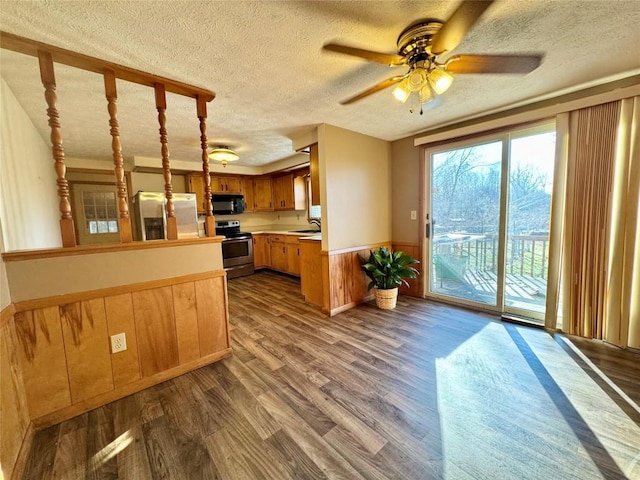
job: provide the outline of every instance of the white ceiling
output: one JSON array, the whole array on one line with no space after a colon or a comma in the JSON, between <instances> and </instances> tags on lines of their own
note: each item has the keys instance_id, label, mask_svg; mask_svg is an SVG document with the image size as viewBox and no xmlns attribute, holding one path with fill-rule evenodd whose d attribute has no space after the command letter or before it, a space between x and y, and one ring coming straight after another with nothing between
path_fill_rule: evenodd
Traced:
<instances>
[{"instance_id":1,"label":"white ceiling","mask_svg":"<svg viewBox=\"0 0 640 480\"><path fill-rule=\"evenodd\" d=\"M376 51L395 53L397 35L414 20L427 17L446 20L459 3L455 1L341 1L23 1L1 0L0 29L12 33L215 91L218 97L209 104L208 135L210 142L228 144L242 156L237 165L257 166L292 156L291 138L309 131L317 124L326 123L387 140L396 140L437 126L587 83L640 73L640 1L496 0L453 53L544 53L543 64L529 75L458 75L451 89L425 115L412 114L385 90L351 105L342 107L339 102L401 71L348 56L322 51L322 45L330 40ZM111 160L110 139L102 79L97 75L57 64L58 101L66 157ZM161 157L153 89L119 81L119 113L124 157ZM35 58L1 50L1 74L45 139L49 137L43 92ZM171 159L200 162L199 132L194 100L168 94L167 124Z\"/></svg>"}]
</instances>

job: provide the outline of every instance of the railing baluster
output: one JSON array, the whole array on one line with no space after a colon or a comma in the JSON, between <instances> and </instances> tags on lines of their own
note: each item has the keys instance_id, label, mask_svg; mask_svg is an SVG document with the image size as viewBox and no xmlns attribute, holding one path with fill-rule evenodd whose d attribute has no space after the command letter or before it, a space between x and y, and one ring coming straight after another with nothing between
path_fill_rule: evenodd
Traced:
<instances>
[{"instance_id":1,"label":"railing baluster","mask_svg":"<svg viewBox=\"0 0 640 480\"><path fill-rule=\"evenodd\" d=\"M171 172L166 125L166 98L165 85L156 82L155 89L156 108L158 112L159 130L161 146L162 164L165 187L167 223L167 239L172 240L177 239L177 222L175 214L172 196Z\"/></svg>"},{"instance_id":2,"label":"railing baluster","mask_svg":"<svg viewBox=\"0 0 640 480\"><path fill-rule=\"evenodd\" d=\"M530 271L532 278L534 275L535 253L535 240L532 239L531 242L531 266Z\"/></svg>"},{"instance_id":3,"label":"railing baluster","mask_svg":"<svg viewBox=\"0 0 640 480\"><path fill-rule=\"evenodd\" d=\"M119 125L117 117L117 90L115 73L111 70L105 70L104 75L105 93L108 105L110 132L112 139L112 147L115 179L116 183L118 202L118 227L120 235L120 239L122 243L132 242L132 231L129 211L122 153L119 132Z\"/></svg>"},{"instance_id":4,"label":"railing baluster","mask_svg":"<svg viewBox=\"0 0 640 480\"><path fill-rule=\"evenodd\" d=\"M62 243L63 247L76 247L76 241L74 224L69 196L69 187L66 178L66 167L64 161L64 152L60 127L59 114L57 107L57 99L54 66L51 53L38 50L38 55L41 78L45 91L45 98L47 106L48 123L51 129L50 139L52 146L52 153L57 179L57 189L59 198L60 226Z\"/></svg>"},{"instance_id":5,"label":"railing baluster","mask_svg":"<svg viewBox=\"0 0 640 480\"><path fill-rule=\"evenodd\" d=\"M205 225L206 235L210 237L215 235L215 224L211 201L211 180L208 159L206 128L207 109L206 100L199 95L196 100L197 104L197 114L199 121L201 135L202 165L204 183L205 221Z\"/></svg>"}]
</instances>

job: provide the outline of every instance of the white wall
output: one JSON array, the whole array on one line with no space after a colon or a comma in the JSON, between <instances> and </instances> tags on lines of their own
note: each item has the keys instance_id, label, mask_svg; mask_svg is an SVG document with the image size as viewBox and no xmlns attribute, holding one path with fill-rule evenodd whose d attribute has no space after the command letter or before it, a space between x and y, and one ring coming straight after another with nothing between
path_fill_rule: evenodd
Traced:
<instances>
[{"instance_id":1,"label":"white wall","mask_svg":"<svg viewBox=\"0 0 640 480\"><path fill-rule=\"evenodd\" d=\"M164 175L157 173L131 172L131 189L130 196L134 196L138 191L153 192L164 192ZM171 180L172 188L174 193L186 193L186 176L173 174Z\"/></svg>"},{"instance_id":2,"label":"white wall","mask_svg":"<svg viewBox=\"0 0 640 480\"><path fill-rule=\"evenodd\" d=\"M61 238L59 224L59 203L57 193L56 178L50 146L40 135L4 80L0 78L0 218L3 228L3 240L6 251L61 247ZM46 106L43 96L43 115Z\"/></svg>"},{"instance_id":3,"label":"white wall","mask_svg":"<svg viewBox=\"0 0 640 480\"><path fill-rule=\"evenodd\" d=\"M7 307L11 303L11 299L7 276L5 264L2 258L0 256L0 311ZM2 238L2 220L0 217L0 253L5 251Z\"/></svg>"},{"instance_id":4,"label":"white wall","mask_svg":"<svg viewBox=\"0 0 640 480\"><path fill-rule=\"evenodd\" d=\"M389 142L326 124L318 126L318 137L321 192L323 219L323 232L322 249L328 251L390 241L391 237L391 154Z\"/></svg>"}]
</instances>

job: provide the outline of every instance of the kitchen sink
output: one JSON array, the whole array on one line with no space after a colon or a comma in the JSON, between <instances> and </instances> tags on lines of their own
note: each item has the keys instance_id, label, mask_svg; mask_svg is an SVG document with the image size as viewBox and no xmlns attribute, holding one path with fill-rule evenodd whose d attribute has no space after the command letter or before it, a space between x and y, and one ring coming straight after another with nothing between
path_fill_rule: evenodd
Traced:
<instances>
[{"instance_id":1,"label":"kitchen sink","mask_svg":"<svg viewBox=\"0 0 640 480\"><path fill-rule=\"evenodd\" d=\"M320 234L321 232L320 230L314 229L305 229L301 230L293 230L288 232L295 233L315 233Z\"/></svg>"}]
</instances>

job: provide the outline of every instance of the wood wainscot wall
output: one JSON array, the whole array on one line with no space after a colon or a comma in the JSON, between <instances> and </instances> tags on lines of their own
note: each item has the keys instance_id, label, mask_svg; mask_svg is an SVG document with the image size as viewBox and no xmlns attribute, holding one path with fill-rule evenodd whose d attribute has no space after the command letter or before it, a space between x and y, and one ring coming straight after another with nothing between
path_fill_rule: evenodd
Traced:
<instances>
[{"instance_id":1,"label":"wood wainscot wall","mask_svg":"<svg viewBox=\"0 0 640 480\"><path fill-rule=\"evenodd\" d=\"M321 307L322 312L331 316L354 307L359 304L371 300L374 294L366 289L370 281L361 268L363 262L368 258L370 250L374 250L383 245L390 247L392 242L386 242L326 252L321 250L321 243L319 238L310 238L300 237L301 274L301 288L305 301ZM409 279L410 288L402 286L399 291L402 294L418 297L422 297L422 265L417 263L416 268L421 274L417 279ZM419 244L401 243L392 243L393 250L401 250L415 258L420 259L420 248Z\"/></svg>"},{"instance_id":2,"label":"wood wainscot wall","mask_svg":"<svg viewBox=\"0 0 640 480\"><path fill-rule=\"evenodd\" d=\"M5 479L21 478L34 435L34 429L30 419L22 372L18 358L18 342L13 320L15 311L14 306L11 304L2 310L0 321L0 444L0 463Z\"/></svg>"},{"instance_id":3,"label":"wood wainscot wall","mask_svg":"<svg viewBox=\"0 0 640 480\"><path fill-rule=\"evenodd\" d=\"M400 250L416 259L420 260L421 263L413 265L420 274L416 279L407 279L410 286L409 288L403 285L399 289L400 294L421 298L423 297L422 292L422 287L424 279L424 270L421 259L421 248L419 244L413 243L393 242L392 247L394 251Z\"/></svg>"},{"instance_id":4,"label":"wood wainscot wall","mask_svg":"<svg viewBox=\"0 0 640 480\"><path fill-rule=\"evenodd\" d=\"M220 359L231 353L228 318L226 275L222 267L221 236L201 239L121 244L96 247L82 247L3 254L12 298L16 300L2 313L2 469L7 478L16 478L25 462L20 459L28 453L34 429L49 426ZM126 335L126 350L112 354L110 336L121 333ZM46 296L34 295L36 291L46 291ZM34 278L35 271L43 278Z\"/></svg>"},{"instance_id":5,"label":"wood wainscot wall","mask_svg":"<svg viewBox=\"0 0 640 480\"><path fill-rule=\"evenodd\" d=\"M320 306L323 313L332 316L356 306L373 298L373 293L366 289L370 281L362 269L362 263L369 257L369 252L383 245L390 246L390 242L386 242L331 251L327 252L321 250L321 243L319 239L300 237L301 272L301 289L306 301Z\"/></svg>"}]
</instances>

